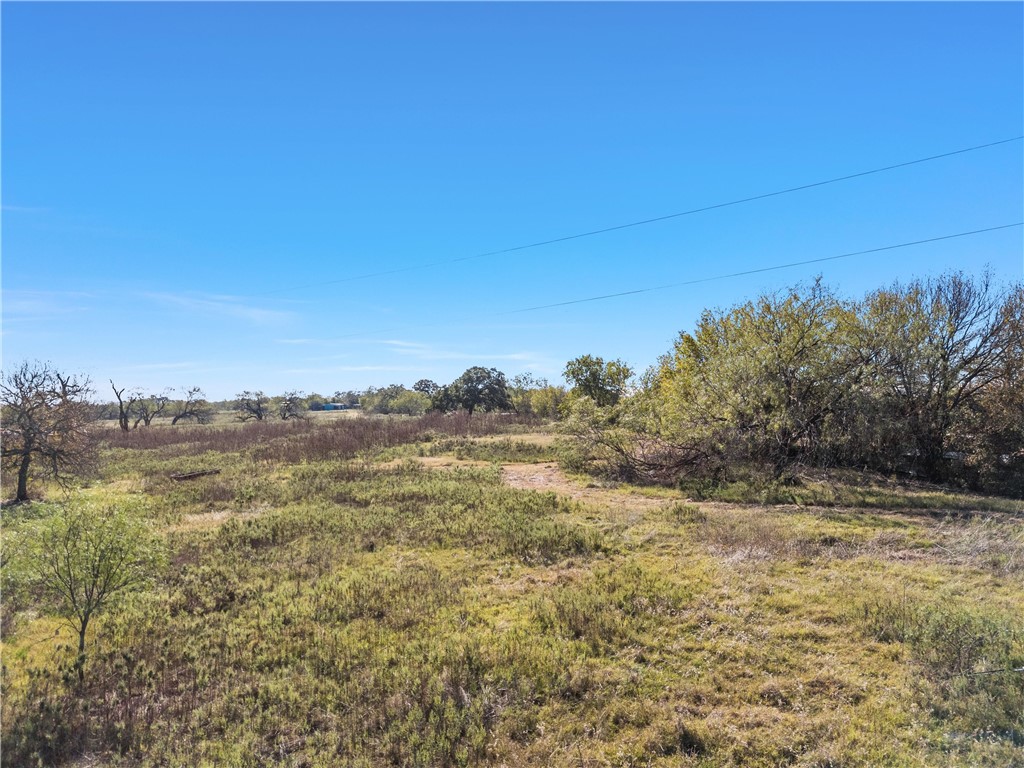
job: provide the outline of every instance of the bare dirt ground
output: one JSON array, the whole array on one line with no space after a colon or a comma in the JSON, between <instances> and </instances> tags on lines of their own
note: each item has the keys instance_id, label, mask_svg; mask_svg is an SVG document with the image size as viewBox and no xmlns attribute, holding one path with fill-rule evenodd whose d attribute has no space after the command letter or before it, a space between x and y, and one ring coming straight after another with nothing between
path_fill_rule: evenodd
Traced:
<instances>
[{"instance_id":1,"label":"bare dirt ground","mask_svg":"<svg viewBox=\"0 0 1024 768\"><path fill-rule=\"evenodd\" d=\"M503 481L510 486L521 489L555 493L591 505L600 505L635 511L643 511L660 508L672 503L673 499L650 496L611 487L602 487L595 484L586 484L568 477L555 462L538 463L506 463L501 465ZM445 469L461 467L484 467L493 466L488 461L457 459L450 456L414 457L415 461L432 469ZM384 467L396 466L409 459L397 459L380 465ZM549 435L536 435L543 440ZM523 435L515 438L535 437Z\"/></svg>"},{"instance_id":2,"label":"bare dirt ground","mask_svg":"<svg viewBox=\"0 0 1024 768\"><path fill-rule=\"evenodd\" d=\"M502 464L503 478L507 484L513 487L530 490L549 491L586 503L626 507L637 510L655 509L671 503L669 499L646 496L613 488L605 488L589 485L583 485L567 477L554 461L540 464Z\"/></svg>"}]
</instances>

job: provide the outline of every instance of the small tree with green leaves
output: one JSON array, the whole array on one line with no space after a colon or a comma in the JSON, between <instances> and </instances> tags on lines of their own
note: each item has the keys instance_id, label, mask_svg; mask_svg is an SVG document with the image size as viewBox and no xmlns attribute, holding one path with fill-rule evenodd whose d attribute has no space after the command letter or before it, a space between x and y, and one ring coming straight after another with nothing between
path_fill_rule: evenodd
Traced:
<instances>
[{"instance_id":1,"label":"small tree with green leaves","mask_svg":"<svg viewBox=\"0 0 1024 768\"><path fill-rule=\"evenodd\" d=\"M57 512L43 525L36 544L28 556L31 568L42 590L54 603L58 612L78 636L77 674L80 682L84 681L87 632L94 616L126 593L142 588L150 581L164 557L164 542L152 529L137 505L122 502L113 504L76 500L59 506Z\"/></svg>"},{"instance_id":2,"label":"small tree with green leaves","mask_svg":"<svg viewBox=\"0 0 1024 768\"><path fill-rule=\"evenodd\" d=\"M571 394L575 397L585 396L590 398L600 407L614 406L626 393L633 371L627 364L620 360L606 361L602 358L583 355L567 362L564 374L566 380L572 385Z\"/></svg>"}]
</instances>

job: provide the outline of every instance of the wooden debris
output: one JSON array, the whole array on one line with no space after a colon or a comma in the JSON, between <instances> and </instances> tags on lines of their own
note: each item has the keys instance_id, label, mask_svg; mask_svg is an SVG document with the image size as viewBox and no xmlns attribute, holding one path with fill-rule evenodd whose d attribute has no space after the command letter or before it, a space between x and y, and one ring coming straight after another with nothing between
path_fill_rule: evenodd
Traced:
<instances>
[{"instance_id":1,"label":"wooden debris","mask_svg":"<svg viewBox=\"0 0 1024 768\"><path fill-rule=\"evenodd\" d=\"M209 475L213 475L221 473L219 469L211 469L207 470L196 471L187 473L175 474L170 476L171 480L180 481L187 480Z\"/></svg>"}]
</instances>

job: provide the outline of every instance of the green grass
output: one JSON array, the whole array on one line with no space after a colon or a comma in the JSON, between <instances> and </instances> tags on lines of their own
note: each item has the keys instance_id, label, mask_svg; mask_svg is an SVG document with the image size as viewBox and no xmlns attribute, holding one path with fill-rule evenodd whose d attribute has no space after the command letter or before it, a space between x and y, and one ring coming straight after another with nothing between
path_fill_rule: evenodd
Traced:
<instances>
[{"instance_id":1,"label":"green grass","mask_svg":"<svg viewBox=\"0 0 1024 768\"><path fill-rule=\"evenodd\" d=\"M137 497L166 532L171 557L155 587L131 596L95 619L85 686L76 685L70 635L38 607L29 578L18 569L17 543L52 512L46 504L4 511L3 765L416 766L1004 766L1024 763L1024 675L1010 671L1024 664L1024 522L992 501L973 505L971 514L922 514L911 499L879 512L853 504L761 506L686 501L686 494L661 488L638 498L629 487L587 489L586 501L505 486L495 462L546 460L551 447L508 435L433 436L367 453L323 457L316 429L280 435L288 450L264 453L241 441L191 454L186 444L110 448L100 481L82 492L108 499ZM418 460L420 453L472 460L487 464L432 469ZM169 474L211 465L221 473L179 484ZM894 485L895 496L917 493Z\"/></svg>"},{"instance_id":2,"label":"green grass","mask_svg":"<svg viewBox=\"0 0 1024 768\"><path fill-rule=\"evenodd\" d=\"M818 471L780 481L754 475L721 483L714 483L704 480L683 480L679 486L680 491L696 500L709 500L741 504L754 504L841 507L894 510L915 510L933 512L1000 512L1024 515L1024 501L961 491L914 481L891 479L869 473L858 473L847 470L833 470L828 472Z\"/></svg>"},{"instance_id":3,"label":"green grass","mask_svg":"<svg viewBox=\"0 0 1024 768\"><path fill-rule=\"evenodd\" d=\"M462 436L450 437L427 435L428 439L413 443L393 447L377 454L374 458L383 461L417 457L450 457L460 461L512 463L537 463L557 460L557 452L552 443L539 443L534 440L516 438L510 435L495 438Z\"/></svg>"}]
</instances>

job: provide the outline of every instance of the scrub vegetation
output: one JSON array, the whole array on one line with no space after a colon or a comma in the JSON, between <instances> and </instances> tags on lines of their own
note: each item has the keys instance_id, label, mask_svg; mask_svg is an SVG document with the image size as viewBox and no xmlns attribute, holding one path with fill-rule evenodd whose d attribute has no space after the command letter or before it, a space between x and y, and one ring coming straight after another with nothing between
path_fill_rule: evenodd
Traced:
<instances>
[{"instance_id":1,"label":"scrub vegetation","mask_svg":"<svg viewBox=\"0 0 1024 768\"><path fill-rule=\"evenodd\" d=\"M1024 758L1024 526L1019 502L933 489L921 501L914 486L889 482L879 510L863 488L832 477L830 506L784 498L783 504L698 500L683 491L572 479L551 463L572 448L554 441L543 424L506 415L282 421L108 431L100 448L100 479L68 495L46 488L48 501L4 508L3 765L456 766L878 766L1013 765ZM91 613L81 650L68 597L47 578L45 542L74 522L101 510L122 535L125 581ZM522 488L532 462L544 484ZM209 469L220 472L177 482L171 476Z\"/></svg>"},{"instance_id":2,"label":"scrub vegetation","mask_svg":"<svg viewBox=\"0 0 1024 768\"><path fill-rule=\"evenodd\" d=\"M5 493L16 500L2 509L3 766L476 766L911 767L1024 765L1024 357L1024 292L958 274L875 292L858 303L838 299L819 283L706 315L639 381L625 363L584 354L565 366L569 388L476 366L445 387L428 380L331 397L245 390L232 403L210 403L196 386L177 398L112 387L107 426L92 424L87 382L29 363L3 378Z\"/></svg>"}]
</instances>

